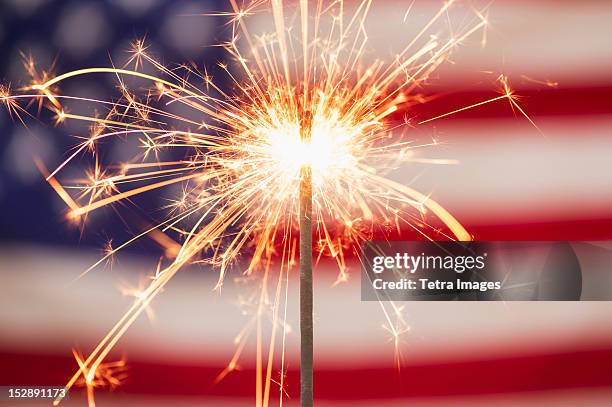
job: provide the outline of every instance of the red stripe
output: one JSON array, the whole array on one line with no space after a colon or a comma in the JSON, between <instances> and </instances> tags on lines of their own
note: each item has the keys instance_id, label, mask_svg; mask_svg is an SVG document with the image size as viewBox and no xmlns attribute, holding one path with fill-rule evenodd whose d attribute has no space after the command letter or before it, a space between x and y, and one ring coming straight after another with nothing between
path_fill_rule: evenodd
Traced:
<instances>
[{"instance_id":1,"label":"red stripe","mask_svg":"<svg viewBox=\"0 0 612 407\"><path fill-rule=\"evenodd\" d=\"M472 223L467 219L457 216L467 230L476 240L485 241L504 241L508 240L539 241L597 241L612 240L612 218L604 219L565 220L542 222L530 221L532 222L490 224ZM426 239L421 234L408 227L404 227L399 234L390 234L376 233L372 236L372 240L388 239L393 240L421 240ZM442 234L438 235L433 231L427 231L428 237L437 240L447 240ZM436 219L428 219L430 223ZM449 232L442 228L444 232Z\"/></svg>"},{"instance_id":2,"label":"red stripe","mask_svg":"<svg viewBox=\"0 0 612 407\"><path fill-rule=\"evenodd\" d=\"M515 94L521 98L517 102L531 117L544 116L566 116L612 114L612 86L588 88L569 88L517 89ZM394 119L401 120L405 115L417 122L431 118L467 106L500 96L493 87L490 91L485 90L467 91L463 88L455 90L449 89L447 87L436 90L434 86L428 86L424 97L435 97L427 102L407 107L394 115ZM503 100L481 106L453 115L453 119L497 118L512 118L514 114L508 102L504 100Z\"/></svg>"},{"instance_id":3,"label":"red stripe","mask_svg":"<svg viewBox=\"0 0 612 407\"><path fill-rule=\"evenodd\" d=\"M346 370L315 370L315 393L318 400L354 400L411 398L474 395L582 388L612 387L612 348L597 350L577 350L555 354L404 366L400 372L391 367L368 367ZM129 364L129 379L116 391L129 394L235 397L253 397L255 371L248 369L234 372L218 385L213 385L214 379L221 369L215 366L204 366L166 365L132 360ZM75 367L74 361L68 357L0 353L0 360L3 367L0 371L0 382L4 385L62 385ZM299 373L291 365L286 380L288 393L295 398L299 387Z\"/></svg>"}]
</instances>

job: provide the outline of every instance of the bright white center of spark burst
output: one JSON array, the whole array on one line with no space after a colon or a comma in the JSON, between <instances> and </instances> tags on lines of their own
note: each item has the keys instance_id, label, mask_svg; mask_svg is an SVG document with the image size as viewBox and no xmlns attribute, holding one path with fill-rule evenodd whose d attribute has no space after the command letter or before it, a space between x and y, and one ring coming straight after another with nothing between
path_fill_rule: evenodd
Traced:
<instances>
[{"instance_id":1,"label":"bright white center of spark burst","mask_svg":"<svg viewBox=\"0 0 612 407\"><path fill-rule=\"evenodd\" d=\"M315 186L320 186L327 181L339 176L343 171L349 171L357 162L354 149L355 130L348 127L335 118L322 118L315 116L312 126L310 141L302 141L300 135L300 128L298 123L291 123L263 130L266 140L266 151L276 170L289 179L298 179L302 167L308 165L312 170L312 179Z\"/></svg>"}]
</instances>

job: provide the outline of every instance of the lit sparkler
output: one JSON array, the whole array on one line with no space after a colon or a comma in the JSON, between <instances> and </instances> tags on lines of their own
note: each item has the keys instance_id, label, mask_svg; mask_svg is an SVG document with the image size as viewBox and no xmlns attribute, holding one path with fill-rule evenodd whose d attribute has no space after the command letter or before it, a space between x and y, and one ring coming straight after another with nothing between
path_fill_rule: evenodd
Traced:
<instances>
[{"instance_id":1,"label":"lit sparkler","mask_svg":"<svg viewBox=\"0 0 612 407\"><path fill-rule=\"evenodd\" d=\"M87 68L56 76L37 72L31 59L25 64L34 81L23 94L11 94L8 87L0 87L0 98L13 116L26 112L18 103L19 99L36 100L55 113L58 124L70 119L92 123L91 134L77 145L71 155L50 173L39 160L37 164L47 180L69 207L68 219L83 223L91 211L175 184L183 185L183 194L168 205L168 217L125 242L106 248L105 255L85 272L90 271L139 238L149 236L164 247L169 260L155 271L148 286L138 291L135 302L87 357L76 356L79 367L65 387L81 383L87 387L89 405L94 405L93 388L113 382L106 358L120 339L172 277L189 263L206 262L219 270L217 288L221 287L229 267L247 250L251 256L244 274L261 276L261 293L253 327L257 333L256 406L268 406L270 398L277 330L282 329L279 395L282 404L284 388L286 326L280 308L287 300L288 273L294 266L299 246L302 310L302 404L312 405L312 258L331 257L339 267L338 283L347 280L346 254L360 254L360 243L381 232L386 237L407 225L427 238L434 236L465 241L472 237L450 213L426 195L384 177L385 171L413 159L417 146L404 139L390 115L419 101L416 92L458 44L487 27L486 13L476 10L470 23L452 31L446 39L431 32L432 26L446 15L454 2L448 1L390 63L379 60L366 64L367 36L365 25L372 1L360 0L351 12L342 0L330 2L301 0L294 10L281 0L253 1L242 5L230 0L232 12L226 13L232 33L231 40L220 45L234 58L235 67L219 64L235 84L231 93L221 88L208 73L187 65L171 70L152 57L143 41L135 41L129 62L125 67ZM113 102L61 95L57 87L76 76L114 74L119 82L122 100ZM118 137L140 137L144 152L129 162L104 167L97 158L103 141ZM262 304L270 299L268 291L273 261L281 258L272 304L273 328L265 364L261 324ZM93 170L80 183L59 182L63 170L86 151L96 156ZM407 328L399 306L380 303L395 344ZM528 119L503 75L503 94L422 122L427 122L500 100L507 100ZM271 11L275 32L254 35L246 21L262 9ZM64 107L66 100L99 104L108 108L104 116L73 114ZM150 81L152 85L141 97L125 85L125 77L136 77ZM238 338L236 352L219 379L234 370L248 336L244 331ZM160 151L169 148L187 150L184 160L164 161L157 158ZM177 116L166 107L180 103L203 117L199 120ZM139 70L146 63L158 69L157 77ZM298 17L297 35L289 21L292 16ZM182 122L183 129L172 128L169 122Z\"/></svg>"}]
</instances>

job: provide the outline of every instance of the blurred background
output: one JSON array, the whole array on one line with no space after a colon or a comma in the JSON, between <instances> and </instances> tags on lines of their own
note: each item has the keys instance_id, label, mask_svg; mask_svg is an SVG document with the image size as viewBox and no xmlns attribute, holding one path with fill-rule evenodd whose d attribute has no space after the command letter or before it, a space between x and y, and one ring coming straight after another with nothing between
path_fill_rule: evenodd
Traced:
<instances>
[{"instance_id":1,"label":"blurred background","mask_svg":"<svg viewBox=\"0 0 612 407\"><path fill-rule=\"evenodd\" d=\"M396 116L427 118L499 95L498 74L505 74L540 131L503 101L412 129L414 139L440 142L423 153L428 158L456 158L457 165L412 164L395 170L390 177L427 192L456 216L478 240L554 240L589 241L574 247L584 268L610 274L612 229L612 71L612 3L604 0L558 2L497 0L488 7L488 33L464 43L421 91L424 96L437 95L432 101ZM612 308L608 302L524 303L402 303L410 327L401 344L403 363L399 372L394 365L394 350L379 304L360 302L359 277L334 287L335 271L323 263L316 271L316 394L319 405L389 405L441 406L474 405L611 405L612 397ZM23 125L0 110L0 385L63 385L76 367L71 348L88 353L131 303L130 293L142 285L162 254L157 244L145 239L126 250L113 265L75 281L77 276L99 258L108 240L123 241L137 229L129 212L119 217L111 209L98 211L83 231L65 222L65 207L37 170L32 156L39 156L50 167L57 165L87 126L70 121L57 127L45 112ZM238 369L216 385L215 378L232 358L235 337L248 320L249 287L229 282L220 294L212 292L215 274L199 268L181 273L123 339L111 359L126 358L129 368L122 387L97 392L100 405L250 405L254 403L254 346L247 346ZM132 40L145 37L152 53L167 64L193 61L215 73L216 63L227 58L215 44L231 35L222 18L197 15L230 9L225 1L113 0L104 1L0 0L0 82L17 88L29 82L21 55L32 55L42 70L53 66L56 73L93 66L123 65ZM371 58L392 56L441 6L437 0L415 0L406 23L402 19L411 2L374 1L368 25ZM115 77L63 85L62 93L107 99L118 97ZM297 337L291 332L288 337L287 392L295 401L299 388ZM147 219L168 197L149 195L133 212L133 219ZM106 149L112 159L130 156L137 146L124 143ZM289 304L289 325L297 329L297 305L294 294ZM78 389L66 404L84 405ZM221 88L232 90L222 75L215 75ZM489 2L460 3L466 7L482 7ZM262 16L257 24L265 28L270 16ZM353 260L353 274L360 271Z\"/></svg>"}]
</instances>

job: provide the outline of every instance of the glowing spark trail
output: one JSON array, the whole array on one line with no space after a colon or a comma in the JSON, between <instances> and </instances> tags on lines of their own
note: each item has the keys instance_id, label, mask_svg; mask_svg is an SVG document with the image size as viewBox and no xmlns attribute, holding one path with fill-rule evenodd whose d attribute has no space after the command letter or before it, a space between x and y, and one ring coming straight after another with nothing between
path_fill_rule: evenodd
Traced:
<instances>
[{"instance_id":1,"label":"glowing spark trail","mask_svg":"<svg viewBox=\"0 0 612 407\"><path fill-rule=\"evenodd\" d=\"M78 384L86 386L89 405L94 406L93 389L118 384L112 373L124 363L109 366L105 361L117 343L177 272L191 264L204 263L218 270L217 288L222 287L228 269L241 259L250 258L244 269L245 276L259 276L260 290L253 300L257 305L252 320L236 339L236 352L218 380L232 373L252 331L256 338L255 400L258 407L270 405L278 331L282 332L278 397L281 404L284 397L286 314L289 273L294 267L299 247L302 356L302 405L312 405L313 392L312 373L312 262L325 256L334 260L338 268L338 283L348 280L347 255L360 256L360 243L376 236L391 238L407 227L427 238L471 240L471 236L451 214L427 195L386 178L384 173L403 163L424 160L415 156L419 146L409 141L390 116L419 102L416 92L459 44L488 26L484 12L475 12L469 24L450 28L448 36L432 30L455 4L449 0L389 64L381 60L366 62L368 36L365 27L372 0L360 0L351 10L343 1L303 0L293 7L280 0L244 2L229 0L232 12L215 14L227 17L232 39L220 44L235 61L232 67L224 62L218 65L234 83L231 91L219 86L205 68L202 73L192 65L168 69L151 56L143 40L135 41L128 63L122 67L95 67L68 72L54 77L46 72L38 73L31 58L25 62L33 82L20 93L12 94L7 86L0 87L0 99L13 117L26 113L19 100L37 101L56 115L57 124L70 120L92 123L91 134L81 139L67 159L50 171L37 159L40 171L69 208L69 220L84 223L89 213L174 184L181 184L183 195L167 206L168 217L144 228L131 239L106 248L103 258L85 272L92 270L138 238L149 236L164 247L166 257L151 276L149 285L137 291L132 305L86 358L75 352L78 368L66 385L67 390ZM114 102L61 95L58 88L63 82L84 76L112 75L117 78L122 98ZM139 138L144 150L128 162L104 164L98 151L112 138ZM398 305L380 302L386 323L396 345L408 327ZM421 122L425 123L504 99L530 120L503 76L504 94ZM89 154L95 158L94 167L83 180L64 180L64 170L80 157ZM104 116L70 113L64 105L68 101L108 108ZM258 33L246 21L264 11L273 19L273 32ZM266 351L264 347L261 321L271 303L272 335ZM144 92L132 92L124 81L130 76L152 83ZM185 152L185 159L164 161L158 158L164 148ZM195 114L181 117L167 107L178 104ZM145 74L140 70L145 64L158 70L158 75ZM267 288L276 281L276 289L271 296ZM289 23L295 15L299 32Z\"/></svg>"}]
</instances>

